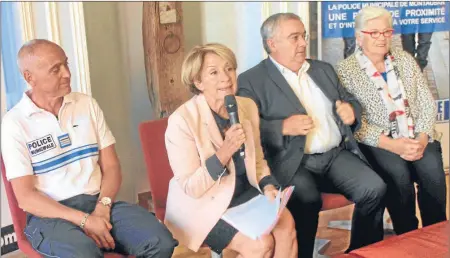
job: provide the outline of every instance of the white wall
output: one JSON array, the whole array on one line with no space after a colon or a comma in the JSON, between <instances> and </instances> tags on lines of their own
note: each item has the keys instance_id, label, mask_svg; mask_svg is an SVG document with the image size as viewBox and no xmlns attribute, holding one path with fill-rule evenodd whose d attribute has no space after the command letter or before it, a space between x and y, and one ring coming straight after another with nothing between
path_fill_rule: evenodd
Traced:
<instances>
[{"instance_id":1,"label":"white wall","mask_svg":"<svg viewBox=\"0 0 450 258\"><path fill-rule=\"evenodd\" d=\"M273 2L269 3L257 2L183 2L183 17L186 52L195 45L215 42L224 44L230 48L235 53L238 63L238 74L252 67L260 62L265 57L260 32L260 27L266 16L282 11L288 11L298 13L300 9L305 8L305 3L294 2L290 3L284 2ZM263 7L266 7L268 13L263 13Z\"/></svg>"},{"instance_id":2,"label":"white wall","mask_svg":"<svg viewBox=\"0 0 450 258\"><path fill-rule=\"evenodd\" d=\"M123 181L119 197L121 199L134 202L137 200L137 194L149 190L149 183L138 132L138 127L141 122L153 119L153 114L148 95L146 79L142 33L142 24L143 2L107 2L91 3L85 2L84 6L87 37L87 43L90 65L92 96L97 99L105 114L108 123L117 141L116 147L122 165Z\"/></svg>"},{"instance_id":3,"label":"white wall","mask_svg":"<svg viewBox=\"0 0 450 258\"><path fill-rule=\"evenodd\" d=\"M259 33L259 27L261 26L262 18L261 14L262 6L262 2L200 2L201 18L201 22L200 26L202 33L202 42L197 42L200 44L215 42L223 44L230 48L235 54L238 61L238 73L242 72L255 65L263 59L263 49ZM186 36L193 30L199 28L186 27L184 32Z\"/></svg>"},{"instance_id":4,"label":"white wall","mask_svg":"<svg viewBox=\"0 0 450 258\"><path fill-rule=\"evenodd\" d=\"M203 40L203 29L201 28L204 21L202 13L203 12L202 5L205 3L199 2L182 2L183 17L182 24L183 22L184 38L184 48L186 53L192 48L196 45L202 44Z\"/></svg>"},{"instance_id":5,"label":"white wall","mask_svg":"<svg viewBox=\"0 0 450 258\"><path fill-rule=\"evenodd\" d=\"M116 139L116 149L121 163L123 178L121 189L118 195L118 199L133 202L136 200L135 188L135 180L137 180L134 163L138 160L133 157L137 151L133 146L132 141L132 125L131 121L132 107L130 100L130 89L127 74L127 68L122 57L122 40L119 28L120 26L117 7L118 3L114 2L85 2L83 5L85 20L87 48L89 57L89 63L92 95L98 102L104 113L107 122Z\"/></svg>"},{"instance_id":6,"label":"white wall","mask_svg":"<svg viewBox=\"0 0 450 258\"><path fill-rule=\"evenodd\" d=\"M183 21L185 41L185 49L186 53L195 45L215 42L223 44L230 48L235 53L238 63L238 73L244 71L260 62L263 57L263 49L259 34L259 30L262 18L261 14L262 2L183 2ZM230 13L235 15L228 15Z\"/></svg>"},{"instance_id":7,"label":"white wall","mask_svg":"<svg viewBox=\"0 0 450 258\"><path fill-rule=\"evenodd\" d=\"M149 183L143 156L142 149L138 132L138 127L141 122L149 120L153 120L153 111L151 105L147 88L144 54L142 31L142 26L143 2L118 2L119 13L119 17L121 44L124 69L129 90L130 115L131 123L131 139L130 143L133 150L134 175L135 197L139 193L148 191L149 187ZM139 20L139 24L132 23Z\"/></svg>"},{"instance_id":8,"label":"white wall","mask_svg":"<svg viewBox=\"0 0 450 258\"><path fill-rule=\"evenodd\" d=\"M227 46L235 52L238 48L238 38L236 37L237 19L237 15L229 15L231 14L235 14L235 3L225 2L203 2L200 6L201 10L202 20L203 21L200 28L202 31L202 43L207 43L214 42L223 44ZM188 34L191 28L185 28L184 34Z\"/></svg>"}]
</instances>

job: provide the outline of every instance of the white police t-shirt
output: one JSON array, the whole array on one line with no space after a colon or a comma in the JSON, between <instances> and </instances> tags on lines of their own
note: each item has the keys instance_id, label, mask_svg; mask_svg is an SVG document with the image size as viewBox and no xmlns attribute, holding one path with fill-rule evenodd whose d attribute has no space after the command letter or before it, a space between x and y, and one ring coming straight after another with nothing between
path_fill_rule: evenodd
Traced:
<instances>
[{"instance_id":1,"label":"white police t-shirt","mask_svg":"<svg viewBox=\"0 0 450 258\"><path fill-rule=\"evenodd\" d=\"M115 143L115 140L104 119L103 113L96 101L92 97L79 93L70 93L65 96L57 118L53 114L37 107L31 100L25 92L20 102L6 114L2 120L2 133L1 137L2 153L8 180L24 176L34 175L36 180L35 187L40 191L57 201L63 200L81 194L97 194L100 190L102 175L98 162L99 151Z\"/></svg>"}]
</instances>

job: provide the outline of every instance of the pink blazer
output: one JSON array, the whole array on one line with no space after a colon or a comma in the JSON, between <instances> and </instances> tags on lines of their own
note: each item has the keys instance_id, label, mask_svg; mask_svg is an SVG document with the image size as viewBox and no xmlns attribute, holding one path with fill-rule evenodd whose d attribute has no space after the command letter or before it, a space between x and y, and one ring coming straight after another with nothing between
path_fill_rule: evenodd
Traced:
<instances>
[{"instance_id":1,"label":"pink blazer","mask_svg":"<svg viewBox=\"0 0 450 258\"><path fill-rule=\"evenodd\" d=\"M222 137L213 116L212 112L203 95L195 96L177 109L169 118L165 137L165 141L170 164L174 174L170 182L166 207L165 224L180 243L192 250L197 251L204 241L207 235L225 212L231 201L235 185L235 168L232 159L226 166L229 172L229 176L225 176L219 181L214 181L207 170L205 163L208 158L215 154L223 143ZM259 113L256 105L250 98L236 97L238 105L238 114L246 135L245 150L245 164L248 178L251 185L260 190L258 184L263 177L271 173L264 157L260 141L259 120Z\"/></svg>"}]
</instances>

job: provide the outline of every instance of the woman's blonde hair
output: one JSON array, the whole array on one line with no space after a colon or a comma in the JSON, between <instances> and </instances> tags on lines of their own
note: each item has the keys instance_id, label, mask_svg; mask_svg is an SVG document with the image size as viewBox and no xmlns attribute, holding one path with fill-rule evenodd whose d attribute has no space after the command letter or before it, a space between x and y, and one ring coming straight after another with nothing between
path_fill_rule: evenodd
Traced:
<instances>
[{"instance_id":1,"label":"woman's blonde hair","mask_svg":"<svg viewBox=\"0 0 450 258\"><path fill-rule=\"evenodd\" d=\"M376 6L368 6L363 8L357 13L357 14L355 18L355 32L359 32L365 28L367 21L377 18L382 17L386 17L388 20L390 26L392 27L393 23L392 16L390 12L384 8Z\"/></svg>"},{"instance_id":2,"label":"woman's blonde hair","mask_svg":"<svg viewBox=\"0 0 450 258\"><path fill-rule=\"evenodd\" d=\"M237 63L236 58L232 50L225 46L221 44L217 43L208 43L210 44L196 46L192 49L189 52L185 58L182 66L181 79L184 85L188 87L192 93L197 95L202 92L195 86L194 81L200 81L200 75L203 65L206 54L210 53L215 54L227 61L235 70L237 67Z\"/></svg>"}]
</instances>

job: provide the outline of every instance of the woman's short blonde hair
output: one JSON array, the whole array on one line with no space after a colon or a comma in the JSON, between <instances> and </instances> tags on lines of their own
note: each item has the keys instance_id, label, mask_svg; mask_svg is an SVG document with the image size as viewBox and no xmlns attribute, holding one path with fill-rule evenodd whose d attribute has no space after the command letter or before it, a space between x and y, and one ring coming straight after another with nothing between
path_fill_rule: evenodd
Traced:
<instances>
[{"instance_id":1,"label":"woman's short blonde hair","mask_svg":"<svg viewBox=\"0 0 450 258\"><path fill-rule=\"evenodd\" d=\"M359 32L365 28L367 21L371 20L376 18L383 17L387 18L390 26L391 26L392 28L393 24L392 16L390 12L384 8L376 6L369 6L362 8L357 14L355 18L355 32Z\"/></svg>"},{"instance_id":2,"label":"woman's short blonde hair","mask_svg":"<svg viewBox=\"0 0 450 258\"><path fill-rule=\"evenodd\" d=\"M232 68L237 69L237 63L235 55L232 50L225 46L221 44L217 43L208 43L210 44L196 46L192 49L189 52L185 58L182 66L181 79L184 85L188 87L192 93L197 95L202 92L195 86L194 81L200 81L200 75L203 65L206 54L210 53L215 54L227 61L232 67Z\"/></svg>"}]
</instances>

